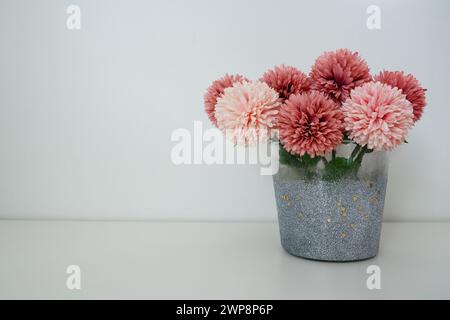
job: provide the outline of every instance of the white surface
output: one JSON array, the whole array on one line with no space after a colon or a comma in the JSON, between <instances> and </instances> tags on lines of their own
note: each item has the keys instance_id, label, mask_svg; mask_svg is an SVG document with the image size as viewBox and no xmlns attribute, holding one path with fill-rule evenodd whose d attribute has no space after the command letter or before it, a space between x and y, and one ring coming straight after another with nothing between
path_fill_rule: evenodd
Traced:
<instances>
[{"instance_id":1,"label":"white surface","mask_svg":"<svg viewBox=\"0 0 450 320\"><path fill-rule=\"evenodd\" d=\"M358 51L368 62L373 74L384 68L414 73L428 90L428 105L422 121L417 124L408 139L409 143L393 153L385 216L387 220L450 220L450 173L448 169L450 125L448 78L450 71L449 19L450 1L397 0L393 1L367 0L326 1L290 0L97 0L57 1L1 0L0 8L0 218L110 219L229 220L272 220L276 218L271 178L259 176L259 168L242 166L175 166L170 160L170 152L175 143L170 141L171 133L178 128L193 130L194 119L203 121L205 129L211 127L203 109L202 95L210 83L227 72L240 72L254 79L276 64L291 64L307 72L317 56L324 51L345 47ZM66 30L66 7L76 3L81 9L81 31ZM381 9L381 30L367 30L367 6L377 4Z\"/></svg>"},{"instance_id":2,"label":"white surface","mask_svg":"<svg viewBox=\"0 0 450 320\"><path fill-rule=\"evenodd\" d=\"M450 223L386 223L383 228L381 250L378 257L367 261L348 263L331 263L310 261L290 256L280 248L277 225L273 223L160 223L138 222L64 222L0 221L0 298L62 298L67 299L88 298L179 298L183 299L244 298L256 299L351 298L367 299L378 298L450 298ZM81 266L81 291L66 290L66 267L73 264ZM381 268L381 290L369 291L366 286L366 268L373 263Z\"/></svg>"}]
</instances>

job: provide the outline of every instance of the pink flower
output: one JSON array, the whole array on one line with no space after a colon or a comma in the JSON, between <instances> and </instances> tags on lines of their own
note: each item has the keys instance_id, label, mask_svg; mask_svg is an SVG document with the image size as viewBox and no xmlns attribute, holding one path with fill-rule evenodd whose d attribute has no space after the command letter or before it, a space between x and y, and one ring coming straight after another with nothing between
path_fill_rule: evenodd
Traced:
<instances>
[{"instance_id":1,"label":"pink flower","mask_svg":"<svg viewBox=\"0 0 450 320\"><path fill-rule=\"evenodd\" d=\"M351 93L351 97L344 102L342 109L345 116L345 129L348 131L349 137L359 144L375 150L390 150L405 141L408 131L413 126L413 108L411 103L407 100L405 95L398 89L379 82L371 82L354 89Z\"/></svg>"},{"instance_id":2,"label":"pink flower","mask_svg":"<svg viewBox=\"0 0 450 320\"><path fill-rule=\"evenodd\" d=\"M305 153L313 157L326 154L336 148L342 142L343 130L343 115L338 104L320 92L312 91L307 93L292 95L281 108L278 120L279 135L281 143L288 152L294 154L303 156Z\"/></svg>"},{"instance_id":3,"label":"pink flower","mask_svg":"<svg viewBox=\"0 0 450 320\"><path fill-rule=\"evenodd\" d=\"M304 92L309 91L311 86L311 82L309 78L302 72L295 68L290 66L281 65L275 67L275 68L266 72L261 79L261 81L265 82L272 88L277 91L281 99L285 100L289 98L291 94L296 94Z\"/></svg>"},{"instance_id":4,"label":"pink flower","mask_svg":"<svg viewBox=\"0 0 450 320\"><path fill-rule=\"evenodd\" d=\"M217 127L217 121L215 115L215 108L217 101L217 99L223 95L225 89L229 87L233 86L234 83L239 82L248 81L246 78L238 74L236 75L230 75L226 74L225 76L213 82L206 92L204 96L204 100L205 110L211 122Z\"/></svg>"},{"instance_id":5,"label":"pink flower","mask_svg":"<svg viewBox=\"0 0 450 320\"><path fill-rule=\"evenodd\" d=\"M390 72L392 71L382 71L379 75L375 77L375 80L389 85L392 87L396 87L401 90L403 94L405 94L408 101L412 103L414 116L414 121L418 121L421 117L423 113L423 110L426 105L425 93L426 89L423 88L418 81L413 75L409 74L405 75L404 72L400 71Z\"/></svg>"},{"instance_id":6,"label":"pink flower","mask_svg":"<svg viewBox=\"0 0 450 320\"><path fill-rule=\"evenodd\" d=\"M343 102L349 95L352 89L372 80L367 64L364 60L360 58L357 52L352 52L347 49L339 49L334 52L326 52L317 58L317 59L311 70L310 76L313 82L313 89L320 91L328 95L337 102Z\"/></svg>"},{"instance_id":7,"label":"pink flower","mask_svg":"<svg viewBox=\"0 0 450 320\"><path fill-rule=\"evenodd\" d=\"M280 106L279 97L276 91L271 88L265 83L257 81L253 82L234 83L233 87L225 89L223 96L217 99L216 110L215 115L216 115L218 127L224 132L227 138L239 145L254 145L258 142L265 142L271 137L272 131L276 123L276 119Z\"/></svg>"}]
</instances>

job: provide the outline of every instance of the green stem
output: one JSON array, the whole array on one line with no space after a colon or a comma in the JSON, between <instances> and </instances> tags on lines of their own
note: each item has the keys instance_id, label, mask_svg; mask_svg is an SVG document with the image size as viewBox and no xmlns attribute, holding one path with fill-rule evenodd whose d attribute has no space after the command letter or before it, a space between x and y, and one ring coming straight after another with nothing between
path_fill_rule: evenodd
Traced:
<instances>
[{"instance_id":1,"label":"green stem","mask_svg":"<svg viewBox=\"0 0 450 320\"><path fill-rule=\"evenodd\" d=\"M333 150L332 153L332 159L333 161L336 157L336 150Z\"/></svg>"},{"instance_id":2,"label":"green stem","mask_svg":"<svg viewBox=\"0 0 450 320\"><path fill-rule=\"evenodd\" d=\"M364 155L367 153L370 153L374 151L372 150L367 148L367 146L364 146L361 150L356 159L355 158L355 162L357 166L357 169L358 171L362 163Z\"/></svg>"},{"instance_id":3,"label":"green stem","mask_svg":"<svg viewBox=\"0 0 450 320\"><path fill-rule=\"evenodd\" d=\"M355 160L356 163L361 164L365 153L366 153L367 149L366 147L363 147L360 151L358 155Z\"/></svg>"},{"instance_id":4,"label":"green stem","mask_svg":"<svg viewBox=\"0 0 450 320\"><path fill-rule=\"evenodd\" d=\"M349 163L351 163L355 160L354 159L360 151L361 150L361 146L360 145L356 145L350 156L348 160Z\"/></svg>"}]
</instances>

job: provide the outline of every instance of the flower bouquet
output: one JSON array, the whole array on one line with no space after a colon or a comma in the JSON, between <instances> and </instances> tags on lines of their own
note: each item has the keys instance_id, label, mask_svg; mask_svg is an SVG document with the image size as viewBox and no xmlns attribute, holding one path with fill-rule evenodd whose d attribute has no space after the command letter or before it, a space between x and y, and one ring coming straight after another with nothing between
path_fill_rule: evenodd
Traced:
<instances>
[{"instance_id":1,"label":"flower bouquet","mask_svg":"<svg viewBox=\"0 0 450 320\"><path fill-rule=\"evenodd\" d=\"M378 252L388 168L386 152L406 142L407 133L421 117L426 104L425 91L413 75L398 71L383 71L375 76L371 76L367 63L356 53L346 49L340 49L333 52L326 52L317 58L308 76L294 67L282 65L266 72L259 80L251 81L240 75L227 75L211 84L204 97L205 109L211 122L236 144L245 146L272 141L279 144L279 159L280 167L273 179L277 205L282 246L291 254L311 259L333 261L351 261L374 257Z\"/></svg>"}]
</instances>

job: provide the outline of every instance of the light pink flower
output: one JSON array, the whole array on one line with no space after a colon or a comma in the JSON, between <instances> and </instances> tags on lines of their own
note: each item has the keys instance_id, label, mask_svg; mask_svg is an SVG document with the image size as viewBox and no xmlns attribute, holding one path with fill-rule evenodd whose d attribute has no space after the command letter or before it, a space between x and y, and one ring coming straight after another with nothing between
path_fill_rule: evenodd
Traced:
<instances>
[{"instance_id":1,"label":"light pink flower","mask_svg":"<svg viewBox=\"0 0 450 320\"><path fill-rule=\"evenodd\" d=\"M372 80L367 64L364 60L360 58L357 52L352 52L347 49L339 49L334 52L326 52L317 58L312 68L310 75L313 82L313 89L320 91L328 95L337 102L343 102L349 95L352 89Z\"/></svg>"},{"instance_id":2,"label":"light pink flower","mask_svg":"<svg viewBox=\"0 0 450 320\"><path fill-rule=\"evenodd\" d=\"M406 74L402 71L397 71L393 72L389 71L382 71L379 75L375 77L375 80L389 85L392 87L396 87L401 90L403 94L405 94L408 101L412 103L413 107L414 117L414 121L419 121L422 115L424 107L426 106L425 89L421 86L419 82L414 76L410 74Z\"/></svg>"},{"instance_id":3,"label":"light pink flower","mask_svg":"<svg viewBox=\"0 0 450 320\"><path fill-rule=\"evenodd\" d=\"M272 131L276 124L276 119L280 106L279 97L276 91L271 88L265 83L258 81L252 82L235 83L232 87L225 89L223 96L218 98L215 113L217 120L218 127L223 131L228 139L239 145L254 145L258 142L265 142L271 137Z\"/></svg>"},{"instance_id":4,"label":"light pink flower","mask_svg":"<svg viewBox=\"0 0 450 320\"><path fill-rule=\"evenodd\" d=\"M312 91L307 93L292 95L281 108L278 120L279 135L281 143L288 152L294 154L303 156L305 153L313 157L326 154L336 148L342 142L343 130L343 115L340 109L339 105L322 93L316 91Z\"/></svg>"},{"instance_id":5,"label":"light pink flower","mask_svg":"<svg viewBox=\"0 0 450 320\"><path fill-rule=\"evenodd\" d=\"M261 81L265 82L272 88L277 91L281 99L285 100L289 98L291 94L296 94L305 92L310 90L311 85L311 81L304 73L299 70L295 68L290 66L280 65L268 71L262 76Z\"/></svg>"},{"instance_id":6,"label":"light pink flower","mask_svg":"<svg viewBox=\"0 0 450 320\"><path fill-rule=\"evenodd\" d=\"M348 132L349 137L359 144L375 150L390 150L405 141L408 131L413 126L413 108L411 103L407 100L405 95L397 88L378 82L371 82L363 85L352 90L351 95L344 103L342 107L345 117L345 128Z\"/></svg>"},{"instance_id":7,"label":"light pink flower","mask_svg":"<svg viewBox=\"0 0 450 320\"><path fill-rule=\"evenodd\" d=\"M235 82L239 82L248 81L246 78L238 74L236 75L230 75L226 74L225 76L213 82L206 92L204 96L204 100L205 110L211 122L217 127L217 121L215 115L215 107L217 102L217 98L221 97L223 94L225 89L232 86Z\"/></svg>"}]
</instances>

